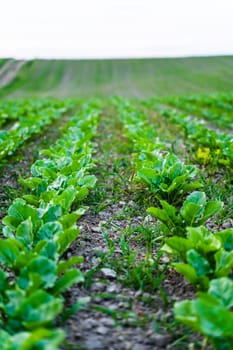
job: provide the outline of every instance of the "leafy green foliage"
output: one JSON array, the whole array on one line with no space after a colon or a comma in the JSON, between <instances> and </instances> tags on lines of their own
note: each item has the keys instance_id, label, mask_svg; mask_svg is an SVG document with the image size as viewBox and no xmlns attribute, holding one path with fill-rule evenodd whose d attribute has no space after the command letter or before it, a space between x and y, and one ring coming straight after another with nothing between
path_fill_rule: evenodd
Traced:
<instances>
[{"instance_id":1,"label":"leafy green foliage","mask_svg":"<svg viewBox=\"0 0 233 350\"><path fill-rule=\"evenodd\" d=\"M77 237L79 232L76 226L77 219L84 214L86 208L78 205L88 194L89 189L95 186L96 178L88 172L93 168L91 139L95 136L99 112L91 102L83 107L82 115L73 117L64 131L64 136L49 150L43 152L44 157L33 164L31 170L33 177L22 181L26 191L24 197L15 199L9 208L8 214L3 220L4 225L3 233L6 238L0 240L0 264L10 270L13 276L10 283L7 272L0 270L0 321L2 328L0 336L3 349L57 349L63 338L63 333L59 331L50 331L55 319L63 309L63 301L62 294L75 283L84 282L84 276L77 268L69 268L80 261L80 257L74 258L66 262L60 260L62 255Z\"/></svg>"},{"instance_id":2,"label":"leafy green foliage","mask_svg":"<svg viewBox=\"0 0 233 350\"><path fill-rule=\"evenodd\" d=\"M160 201L162 209L157 208L153 207L147 209L147 212L157 219L161 222L161 231L166 235L174 235L185 236L186 232L186 227L197 227L204 224L210 217L219 212L223 205L223 203L219 201L208 201L207 202L205 192L195 191L189 195L183 203L179 210L165 201Z\"/></svg>"},{"instance_id":3,"label":"leafy green foliage","mask_svg":"<svg viewBox=\"0 0 233 350\"><path fill-rule=\"evenodd\" d=\"M197 191L203 185L198 181L199 175L196 167L184 164L171 150L170 142L164 143L149 124L144 114L139 112L127 101L115 99L125 130L126 137L132 142L134 151L134 160L135 170L131 178L137 183L143 186L137 188L145 193L147 188L149 197L154 202L159 201L161 207L150 207L147 211L160 223L159 230L165 236L172 236L164 241L163 251L171 256L172 266L191 283L202 290L207 290L211 284L213 279L231 277L233 265L233 229L212 233L202 226L210 218L221 211L223 203L218 200L211 200L207 201L205 192ZM233 148L232 136L210 129L205 123L165 106L158 107L159 103L168 103L164 100L155 99L144 101L143 105L150 109L156 108L163 119L164 123L168 120L176 125L177 129L182 130L185 138L192 141L192 151L197 147L197 152L193 159L206 165L210 164L216 167L220 164L225 165L231 172ZM208 317L217 317L218 312L222 313L223 319L216 326L217 330L226 315L224 310L218 308L213 312L207 304L202 306L202 300L195 302L195 306L202 308L203 312L210 315L202 321L210 327L209 334L215 347L221 349L232 349L232 340L228 339L229 334L225 334L218 338L211 331L212 324L208 321ZM189 323L188 314L192 323L193 320L189 302L184 302L183 307L186 317L185 322ZM223 102L223 107L232 112L232 95L229 100ZM206 335L202 328L194 327L194 329Z\"/></svg>"},{"instance_id":4,"label":"leafy green foliage","mask_svg":"<svg viewBox=\"0 0 233 350\"><path fill-rule=\"evenodd\" d=\"M10 101L1 103L0 121L0 126L11 121L16 121L14 125L7 130L1 131L0 136L0 159L2 159L9 155L13 154L21 144L30 138L34 135L39 134L45 129L45 127L61 117L70 107L70 103L60 101L60 104L58 101L40 100L36 101L32 100L26 101Z\"/></svg>"},{"instance_id":5,"label":"leafy green foliage","mask_svg":"<svg viewBox=\"0 0 233 350\"><path fill-rule=\"evenodd\" d=\"M144 114L140 114L135 108L128 103L117 100L115 102L119 108L126 132L127 137L133 141L135 152L134 162L136 170L135 169L134 181L145 185L150 191L156 199L165 200L170 204L177 204L181 202L185 194L201 187L203 185L196 180L198 173L197 168L190 165L186 165L175 155L168 148L159 138L155 131L149 126Z\"/></svg>"},{"instance_id":6,"label":"leafy green foliage","mask_svg":"<svg viewBox=\"0 0 233 350\"><path fill-rule=\"evenodd\" d=\"M187 238L174 236L165 240L165 244L163 250L167 253L177 257L183 261L182 263L174 263L173 265L177 271L185 276L187 280L193 284L205 289L208 288L209 282L212 278L230 276L233 266L233 251L226 251L224 248L224 242L220 237L227 235L229 237L233 238L233 229L224 230L214 234L202 226L200 227L187 229Z\"/></svg>"},{"instance_id":7,"label":"leafy green foliage","mask_svg":"<svg viewBox=\"0 0 233 350\"><path fill-rule=\"evenodd\" d=\"M220 350L228 350L232 349L233 343L232 326L233 328L233 314L230 310L233 305L233 281L227 278L223 277L222 278L211 280L208 292L204 293L199 293L197 299L192 301L184 301L176 303L174 309L176 318L190 327L208 337L214 346L215 349Z\"/></svg>"},{"instance_id":8,"label":"leafy green foliage","mask_svg":"<svg viewBox=\"0 0 233 350\"><path fill-rule=\"evenodd\" d=\"M5 330L0 330L0 341L2 345L2 350L29 350L33 349L40 350L57 350L59 345L64 339L64 333L60 330L50 330L43 328L39 328L29 332L27 331L23 332L19 332L14 335L9 335Z\"/></svg>"},{"instance_id":9,"label":"leafy green foliage","mask_svg":"<svg viewBox=\"0 0 233 350\"><path fill-rule=\"evenodd\" d=\"M148 186L151 192L159 199L164 199L171 203L175 203L180 202L183 197L186 193L198 188L202 185L194 180L197 174L197 170L193 166L185 165L173 154L169 154L163 155L158 152L154 157L153 161L144 160L142 161L138 161L136 165L137 171L134 180L141 182Z\"/></svg>"}]
</instances>

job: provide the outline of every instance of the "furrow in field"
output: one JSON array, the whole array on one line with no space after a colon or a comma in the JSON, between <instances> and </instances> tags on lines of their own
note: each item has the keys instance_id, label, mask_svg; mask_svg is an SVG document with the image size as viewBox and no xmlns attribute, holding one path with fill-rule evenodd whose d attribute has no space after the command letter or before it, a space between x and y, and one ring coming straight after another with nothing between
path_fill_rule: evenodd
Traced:
<instances>
[{"instance_id":1,"label":"furrow in field","mask_svg":"<svg viewBox=\"0 0 233 350\"><path fill-rule=\"evenodd\" d=\"M63 349L112 349L116 350L137 349L149 350L154 349L179 349L178 340L183 330L175 324L171 313L172 301L181 299L184 295L189 298L193 296L193 291L178 274L166 267L166 262L160 259L160 245L152 242L156 237L154 225L148 218L146 211L146 201L136 189L131 180L134 172L131 161L133 149L130 141L125 138L122 124L114 107L109 104L104 111L98 131L98 150L96 156L96 166L97 185L93 193L89 196L86 204L90 206L89 210L79 222L81 226L81 233L78 240L69 249L67 256L80 255L84 256L84 261L81 265L81 269L86 275L86 282L81 288L73 287L67 294L67 305L71 306L78 301L83 301L85 305L81 311L74 313L66 323L65 328L68 334L67 343ZM191 334L191 338L198 344L198 339ZM157 323L157 330L153 328Z\"/></svg>"},{"instance_id":2,"label":"furrow in field","mask_svg":"<svg viewBox=\"0 0 233 350\"><path fill-rule=\"evenodd\" d=\"M233 284L231 279L232 271L232 244L226 246L224 236L232 241L233 229L217 231L209 227L209 221L218 215L222 215L223 202L207 197L202 188L202 184L196 167L186 165L169 149L163 139L163 135L158 135L151 127L143 114L131 103L118 99L116 103L119 109L127 138L133 142L135 171L134 178L144 191L144 196L149 198L150 206L147 211L155 220L155 226L159 233L162 244L162 251L168 258L169 266L185 277L186 280L197 289L205 292L197 295L197 299L191 302L187 300L173 304L176 319L196 330L208 338L203 340L203 346L206 346L207 340L214 345L217 350L222 341L230 349L232 342L232 333L225 333L221 335L222 325L214 319L209 318L209 313L217 312L219 306L219 299L209 304L208 298L221 294L222 283L226 284L230 295L233 290ZM230 305L221 301L222 308L220 313L226 320L232 316ZM222 260L223 256L229 258L230 264ZM173 115L175 122L183 116ZM216 242L210 254L211 242ZM219 298L224 301L224 295ZM218 328L218 333L212 330ZM204 265L208 268L203 269Z\"/></svg>"}]
</instances>

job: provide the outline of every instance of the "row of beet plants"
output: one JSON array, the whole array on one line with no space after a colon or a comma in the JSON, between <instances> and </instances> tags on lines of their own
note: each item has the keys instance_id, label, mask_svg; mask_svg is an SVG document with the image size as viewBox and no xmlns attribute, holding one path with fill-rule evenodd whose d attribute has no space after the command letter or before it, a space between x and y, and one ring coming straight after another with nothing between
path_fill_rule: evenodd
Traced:
<instances>
[{"instance_id":1,"label":"row of beet plants","mask_svg":"<svg viewBox=\"0 0 233 350\"><path fill-rule=\"evenodd\" d=\"M193 153L196 154L195 159L199 162L205 164L209 164L215 167L220 165L225 167L231 171L233 167L233 135L217 131L209 128L198 119L187 115L187 113L181 113L176 110L171 109L167 108L161 108L158 103L151 100L148 100L143 102L150 109L154 109L159 110L161 117L165 117L172 123L180 127L182 131L185 138L192 144L193 148Z\"/></svg>"},{"instance_id":2,"label":"row of beet plants","mask_svg":"<svg viewBox=\"0 0 233 350\"><path fill-rule=\"evenodd\" d=\"M179 109L186 111L191 114L201 117L216 125L221 128L232 129L233 125L232 119L233 107L232 101L233 100L231 95L231 103L226 102L221 95L217 95L215 99L204 95L197 96L179 97L169 98L165 99L166 103ZM230 99L230 93L229 96Z\"/></svg>"},{"instance_id":3,"label":"row of beet plants","mask_svg":"<svg viewBox=\"0 0 233 350\"><path fill-rule=\"evenodd\" d=\"M16 107L8 102L9 106L6 113L4 110L3 106L0 106L0 110L1 116L5 114L8 116L12 114L18 120L14 123L7 128L9 129L0 130L0 160L8 156L13 154L24 142L34 136L39 134L49 125L56 120L58 120L66 112L70 109L72 105L71 102L51 101L49 105L48 102L42 102L38 101L36 102L32 100L31 102L23 101L16 103Z\"/></svg>"},{"instance_id":4,"label":"row of beet plants","mask_svg":"<svg viewBox=\"0 0 233 350\"><path fill-rule=\"evenodd\" d=\"M6 126L10 123L18 120L22 117L27 118L32 115L36 116L36 114L42 109L50 108L52 104L54 108L55 107L60 108L62 102L58 100L48 99L20 99L18 100L4 100L0 101L0 127Z\"/></svg>"},{"instance_id":5,"label":"row of beet plants","mask_svg":"<svg viewBox=\"0 0 233 350\"><path fill-rule=\"evenodd\" d=\"M93 100L84 105L79 114L71 118L64 130L63 136L49 149L41 152L42 158L34 163L31 168L32 176L22 181L26 194L21 198L15 199L9 208L8 214L3 220L4 227L3 232L4 237L0 241L0 328L0 339L1 349L8 350L25 350L29 349L52 350L58 349L64 338L64 332L54 327L55 318L64 310L64 301L63 292L72 285L84 281L84 276L76 266L80 261L80 257L73 256L68 260L62 258L63 254L77 237L79 233L76 222L87 208L81 206L82 200L88 195L89 189L95 186L96 178L89 173L93 167L92 154L94 149L91 140L96 134L96 129L100 114L100 110Z\"/></svg>"},{"instance_id":6,"label":"row of beet plants","mask_svg":"<svg viewBox=\"0 0 233 350\"><path fill-rule=\"evenodd\" d=\"M155 134L144 116L128 104L121 104L120 109L121 117L124 124L127 137L133 141L135 153L134 161L136 169L134 180L145 186L152 195L153 205L158 205L148 208L147 212L155 218L164 239L163 252L170 256L170 262L173 268L187 279L197 290L197 300L177 302L174 307L176 318L202 334L211 341L215 348L220 350L227 349L232 349L233 343L232 329L233 325L233 315L232 311L233 301L233 283L232 279L233 257L233 229L228 229L217 232L211 232L204 225L208 219L219 212L224 204L219 201L207 200L205 192L199 190L202 185L198 180L198 171L194 166L186 165L167 148L158 138L154 138Z\"/></svg>"}]
</instances>

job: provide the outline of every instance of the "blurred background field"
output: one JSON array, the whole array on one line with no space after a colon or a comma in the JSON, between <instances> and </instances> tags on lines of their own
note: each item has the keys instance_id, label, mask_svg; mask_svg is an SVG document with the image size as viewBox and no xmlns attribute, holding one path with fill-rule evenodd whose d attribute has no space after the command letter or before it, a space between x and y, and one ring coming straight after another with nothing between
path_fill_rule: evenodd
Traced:
<instances>
[{"instance_id":1,"label":"blurred background field","mask_svg":"<svg viewBox=\"0 0 233 350\"><path fill-rule=\"evenodd\" d=\"M223 56L219 57L211 57L148 59L86 60L33 60L26 62L9 84L0 90L0 98L41 97L56 97L60 98L69 97L103 97L117 95L142 98L147 97L222 92L226 92L233 91L233 56ZM0 61L0 67L4 62Z\"/></svg>"}]
</instances>

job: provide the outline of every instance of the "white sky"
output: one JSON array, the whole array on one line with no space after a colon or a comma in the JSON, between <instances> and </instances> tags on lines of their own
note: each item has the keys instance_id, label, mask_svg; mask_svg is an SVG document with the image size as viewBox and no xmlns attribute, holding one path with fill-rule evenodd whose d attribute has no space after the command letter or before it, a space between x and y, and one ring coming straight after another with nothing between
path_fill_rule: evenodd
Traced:
<instances>
[{"instance_id":1,"label":"white sky","mask_svg":"<svg viewBox=\"0 0 233 350\"><path fill-rule=\"evenodd\" d=\"M178 56L198 55L233 54L233 0L97 0L0 0L0 57L33 58L83 58L140 57Z\"/></svg>"}]
</instances>

